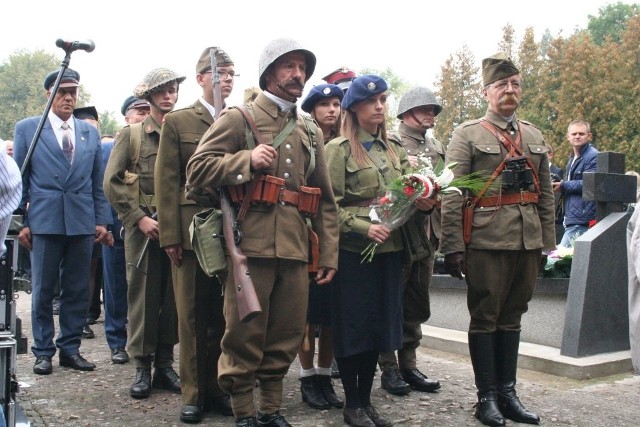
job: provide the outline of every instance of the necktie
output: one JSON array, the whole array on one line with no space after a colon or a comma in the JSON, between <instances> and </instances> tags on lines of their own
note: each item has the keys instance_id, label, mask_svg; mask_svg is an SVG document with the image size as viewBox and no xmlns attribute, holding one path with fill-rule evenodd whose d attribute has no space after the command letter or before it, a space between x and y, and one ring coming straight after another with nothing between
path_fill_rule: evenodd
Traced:
<instances>
[{"instance_id":1,"label":"necktie","mask_svg":"<svg viewBox=\"0 0 640 427\"><path fill-rule=\"evenodd\" d=\"M64 130L62 140L62 148L63 152L69 163L71 163L73 155L73 148L74 150L73 144L71 140L71 136L68 123L63 121L61 128Z\"/></svg>"}]
</instances>

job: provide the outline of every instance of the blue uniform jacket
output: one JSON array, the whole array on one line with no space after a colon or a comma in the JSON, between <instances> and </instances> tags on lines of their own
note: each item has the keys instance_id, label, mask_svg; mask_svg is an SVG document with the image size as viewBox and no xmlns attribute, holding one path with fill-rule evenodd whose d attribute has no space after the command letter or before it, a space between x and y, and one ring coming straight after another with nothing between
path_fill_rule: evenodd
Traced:
<instances>
[{"instance_id":1,"label":"blue uniform jacket","mask_svg":"<svg viewBox=\"0 0 640 427\"><path fill-rule=\"evenodd\" d=\"M575 160L573 155L569 158L566 176L568 180L562 182L562 191L564 198L565 227L572 225L588 225L589 221L595 218L596 206L594 201L584 201L582 197L583 185L583 172L596 172L597 150L590 144L585 144L581 150L580 156Z\"/></svg>"}]
</instances>

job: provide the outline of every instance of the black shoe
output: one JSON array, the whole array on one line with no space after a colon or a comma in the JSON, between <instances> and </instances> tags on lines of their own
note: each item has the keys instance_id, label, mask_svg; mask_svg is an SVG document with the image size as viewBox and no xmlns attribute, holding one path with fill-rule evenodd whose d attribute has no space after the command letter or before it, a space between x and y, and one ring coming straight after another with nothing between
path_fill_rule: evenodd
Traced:
<instances>
[{"instance_id":1,"label":"black shoe","mask_svg":"<svg viewBox=\"0 0 640 427\"><path fill-rule=\"evenodd\" d=\"M498 398L498 407L503 416L518 423L539 424L540 418L538 415L528 410L523 406L515 392L513 389L513 392L508 394L503 394L499 391Z\"/></svg>"},{"instance_id":2,"label":"black shoe","mask_svg":"<svg viewBox=\"0 0 640 427\"><path fill-rule=\"evenodd\" d=\"M162 389L174 392L175 393L180 393L181 391L180 381L179 377L175 371L171 366L166 368L155 368L152 384L153 388Z\"/></svg>"},{"instance_id":3,"label":"black shoe","mask_svg":"<svg viewBox=\"0 0 640 427\"><path fill-rule=\"evenodd\" d=\"M316 380L317 374L312 376L304 377L300 378L301 384L300 388L301 392L302 401L306 403L311 408L320 410L329 409L331 406L324 396Z\"/></svg>"},{"instance_id":4,"label":"black shoe","mask_svg":"<svg viewBox=\"0 0 640 427\"><path fill-rule=\"evenodd\" d=\"M202 421L203 415L200 406L196 405L183 405L180 412L180 421L187 423L198 423Z\"/></svg>"},{"instance_id":5,"label":"black shoe","mask_svg":"<svg viewBox=\"0 0 640 427\"><path fill-rule=\"evenodd\" d=\"M34 373L40 375L47 375L52 373L52 364L51 357L43 355L44 356L38 356L34 365L33 370Z\"/></svg>"},{"instance_id":6,"label":"black shoe","mask_svg":"<svg viewBox=\"0 0 640 427\"><path fill-rule=\"evenodd\" d=\"M331 373L330 377L335 379L340 378L340 374L339 370L338 365L335 359L333 359L331 367Z\"/></svg>"},{"instance_id":7,"label":"black shoe","mask_svg":"<svg viewBox=\"0 0 640 427\"><path fill-rule=\"evenodd\" d=\"M484 425L491 426L505 426L505 420L503 415L498 408L496 393L492 391L488 391L490 392L478 393L478 401L475 406L475 417L481 421Z\"/></svg>"},{"instance_id":8,"label":"black shoe","mask_svg":"<svg viewBox=\"0 0 640 427\"><path fill-rule=\"evenodd\" d=\"M240 418L235 420L236 427L258 427L259 425L257 421L256 417L250 416L251 417L246 417Z\"/></svg>"},{"instance_id":9,"label":"black shoe","mask_svg":"<svg viewBox=\"0 0 640 427\"><path fill-rule=\"evenodd\" d=\"M364 407L364 410L371 420L372 420L376 427L390 427L394 423L384 418L376 408L372 406Z\"/></svg>"},{"instance_id":10,"label":"black shoe","mask_svg":"<svg viewBox=\"0 0 640 427\"><path fill-rule=\"evenodd\" d=\"M375 427L374 423L368 415L364 408L353 408L345 407L343 414L343 418L345 423L351 426L358 427Z\"/></svg>"},{"instance_id":11,"label":"black shoe","mask_svg":"<svg viewBox=\"0 0 640 427\"><path fill-rule=\"evenodd\" d=\"M125 349L123 348L113 348L115 349L111 349L111 359L112 363L117 364L124 364L128 362L129 362L129 356Z\"/></svg>"},{"instance_id":12,"label":"black shoe","mask_svg":"<svg viewBox=\"0 0 640 427\"><path fill-rule=\"evenodd\" d=\"M400 374L399 369L393 368L391 369L387 369L382 372L381 379L381 384L382 388L386 390L390 393L396 395L405 395L409 393L411 389L411 386L403 380Z\"/></svg>"},{"instance_id":13,"label":"black shoe","mask_svg":"<svg viewBox=\"0 0 640 427\"><path fill-rule=\"evenodd\" d=\"M97 323L97 319L92 317L87 317L87 319L86 323L89 325L93 325Z\"/></svg>"},{"instance_id":14,"label":"black shoe","mask_svg":"<svg viewBox=\"0 0 640 427\"><path fill-rule=\"evenodd\" d=\"M316 375L316 384L322 393L325 399L331 407L338 408L344 408L344 402L335 392L332 381L329 375Z\"/></svg>"},{"instance_id":15,"label":"black shoe","mask_svg":"<svg viewBox=\"0 0 640 427\"><path fill-rule=\"evenodd\" d=\"M96 365L90 362L83 358L80 354L68 355L64 355L60 354L59 358L59 362L60 366L65 367L69 367L76 370L85 371L92 371L95 369Z\"/></svg>"},{"instance_id":16,"label":"black shoe","mask_svg":"<svg viewBox=\"0 0 640 427\"><path fill-rule=\"evenodd\" d=\"M407 383L414 389L418 391L425 392L434 392L439 389L441 386L438 380L434 380L430 379L416 368L411 369L403 370L401 372L403 380Z\"/></svg>"},{"instance_id":17,"label":"black shoe","mask_svg":"<svg viewBox=\"0 0 640 427\"><path fill-rule=\"evenodd\" d=\"M234 416L229 395L224 394L222 395L212 396L208 398L205 402L205 411L214 411L222 415L227 416Z\"/></svg>"},{"instance_id":18,"label":"black shoe","mask_svg":"<svg viewBox=\"0 0 640 427\"><path fill-rule=\"evenodd\" d=\"M88 324L85 324L82 331L82 338L85 339L93 339L95 336L94 332L90 327Z\"/></svg>"},{"instance_id":19,"label":"black shoe","mask_svg":"<svg viewBox=\"0 0 640 427\"><path fill-rule=\"evenodd\" d=\"M150 396L151 390L151 368L136 368L136 375L133 383L130 388L130 396L136 398L146 398Z\"/></svg>"},{"instance_id":20,"label":"black shoe","mask_svg":"<svg viewBox=\"0 0 640 427\"><path fill-rule=\"evenodd\" d=\"M284 416L278 411L272 414L263 414L258 411L257 422L259 426L278 427L293 427L286 420Z\"/></svg>"}]
</instances>

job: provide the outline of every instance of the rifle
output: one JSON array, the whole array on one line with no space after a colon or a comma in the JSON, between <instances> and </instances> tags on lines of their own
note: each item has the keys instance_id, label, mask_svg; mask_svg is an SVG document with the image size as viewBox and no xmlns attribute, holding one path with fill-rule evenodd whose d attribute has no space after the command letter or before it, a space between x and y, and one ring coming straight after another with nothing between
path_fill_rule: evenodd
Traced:
<instances>
[{"instance_id":1,"label":"rifle","mask_svg":"<svg viewBox=\"0 0 640 427\"><path fill-rule=\"evenodd\" d=\"M226 246L231 260L236 298L236 304L240 320L245 323L250 321L262 312L260 304L249 271L247 258L238 247L242 236L237 223L235 214L226 188L220 188L220 201L223 224L223 234ZM213 84L213 89L215 116L214 121L218 118L223 106L220 88L220 78L217 68L216 53L218 48L210 48L210 54Z\"/></svg>"}]
</instances>

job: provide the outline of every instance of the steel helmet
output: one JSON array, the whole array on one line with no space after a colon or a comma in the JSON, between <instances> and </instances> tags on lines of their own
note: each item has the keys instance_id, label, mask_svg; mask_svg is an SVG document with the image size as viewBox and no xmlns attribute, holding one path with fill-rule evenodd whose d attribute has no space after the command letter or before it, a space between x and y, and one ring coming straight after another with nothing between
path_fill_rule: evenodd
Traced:
<instances>
[{"instance_id":1,"label":"steel helmet","mask_svg":"<svg viewBox=\"0 0 640 427\"><path fill-rule=\"evenodd\" d=\"M419 86L410 89L400 98L398 110L397 118L401 119L402 114L416 107L433 105L435 116L436 116L442 111L442 107L436 98L435 94L428 88Z\"/></svg>"},{"instance_id":2,"label":"steel helmet","mask_svg":"<svg viewBox=\"0 0 640 427\"><path fill-rule=\"evenodd\" d=\"M274 63L277 59L287 53L295 51L300 51L305 55L307 68L305 84L312 75L315 69L316 63L316 57L312 52L302 47L299 42L292 39L283 38L271 41L264 49L259 60L259 89L266 90L266 83L265 74L270 65Z\"/></svg>"},{"instance_id":3,"label":"steel helmet","mask_svg":"<svg viewBox=\"0 0 640 427\"><path fill-rule=\"evenodd\" d=\"M187 77L182 76L167 68L157 68L150 71L138 85L134 89L133 94L135 97L143 99L150 95L154 90L166 84L175 80L179 84L183 82Z\"/></svg>"}]
</instances>

